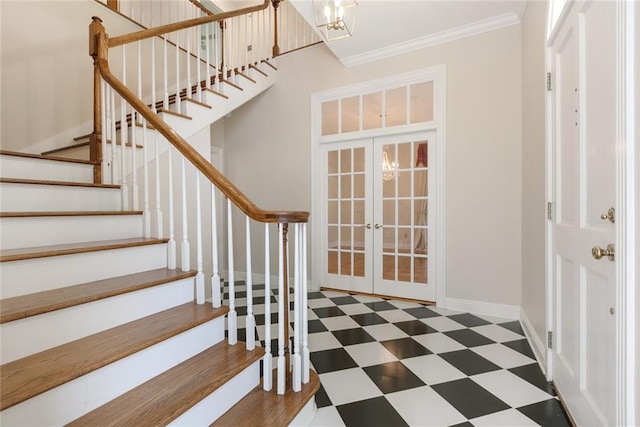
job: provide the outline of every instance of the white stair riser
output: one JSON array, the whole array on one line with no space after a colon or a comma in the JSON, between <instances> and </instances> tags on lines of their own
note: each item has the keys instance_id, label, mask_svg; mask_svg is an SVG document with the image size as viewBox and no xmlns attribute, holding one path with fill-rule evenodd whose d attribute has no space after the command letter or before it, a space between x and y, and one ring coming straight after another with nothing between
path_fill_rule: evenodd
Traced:
<instances>
[{"instance_id":1,"label":"white stair riser","mask_svg":"<svg viewBox=\"0 0 640 427\"><path fill-rule=\"evenodd\" d=\"M87 413L210 347L224 339L224 318L220 317L170 338L148 348L60 386L0 412L0 425L9 426L63 425Z\"/></svg>"},{"instance_id":2,"label":"white stair riser","mask_svg":"<svg viewBox=\"0 0 640 427\"><path fill-rule=\"evenodd\" d=\"M74 182L93 183L93 165L38 159L4 155L0 155L0 170L3 178L14 178L44 180L52 180Z\"/></svg>"},{"instance_id":3,"label":"white stair riser","mask_svg":"<svg viewBox=\"0 0 640 427\"><path fill-rule=\"evenodd\" d=\"M77 211L96 211L121 210L121 195L119 189L52 185L24 184L0 183L0 195L2 202L1 211L6 212Z\"/></svg>"},{"instance_id":4,"label":"white stair riser","mask_svg":"<svg viewBox=\"0 0 640 427\"><path fill-rule=\"evenodd\" d=\"M2 340L1 358L4 364L29 355L121 325L194 300L194 278L189 278L121 295L18 320L0 325L0 336ZM38 337L38 339L25 340L24 337ZM41 334L45 329L48 334Z\"/></svg>"},{"instance_id":5,"label":"white stair riser","mask_svg":"<svg viewBox=\"0 0 640 427\"><path fill-rule=\"evenodd\" d=\"M209 425L232 407L254 388L260 384L260 361L258 360L244 370L217 390L206 397L201 401L168 425L175 426L200 426Z\"/></svg>"},{"instance_id":6,"label":"white stair riser","mask_svg":"<svg viewBox=\"0 0 640 427\"><path fill-rule=\"evenodd\" d=\"M156 244L143 246L49 257L0 263L0 284L2 298L6 298L54 289L114 277L160 268L165 268L167 264L167 244Z\"/></svg>"},{"instance_id":7,"label":"white stair riser","mask_svg":"<svg viewBox=\"0 0 640 427\"><path fill-rule=\"evenodd\" d=\"M143 216L139 214L133 215L94 215L80 216L26 217L0 218L0 232L2 236L0 240L0 249L10 249L65 244L104 240L143 237Z\"/></svg>"}]
</instances>

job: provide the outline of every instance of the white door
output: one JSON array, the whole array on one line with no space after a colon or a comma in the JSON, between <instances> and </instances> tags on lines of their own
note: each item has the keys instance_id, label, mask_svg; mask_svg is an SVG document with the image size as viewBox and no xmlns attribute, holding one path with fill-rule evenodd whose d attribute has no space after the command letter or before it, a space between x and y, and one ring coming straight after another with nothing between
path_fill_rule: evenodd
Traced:
<instances>
[{"instance_id":1,"label":"white door","mask_svg":"<svg viewBox=\"0 0 640 427\"><path fill-rule=\"evenodd\" d=\"M435 248L435 233L428 233L435 216L428 208L436 203L434 163L436 132L430 131L387 137L369 138L355 141L327 144L323 145L323 177L321 195L324 205L322 222L326 239L322 242L323 266L323 286L343 290L431 301L435 301L435 257L429 253L429 248Z\"/></svg>"},{"instance_id":2,"label":"white door","mask_svg":"<svg viewBox=\"0 0 640 427\"><path fill-rule=\"evenodd\" d=\"M553 239L552 260L554 270L552 371L555 384L578 425L616 425L616 330L615 325L616 297L615 256L601 256L603 251L616 248L616 223L607 214L610 208L615 208L616 192L616 2L579 1L572 4L549 48L552 79L551 110L554 206L552 232Z\"/></svg>"}]
</instances>

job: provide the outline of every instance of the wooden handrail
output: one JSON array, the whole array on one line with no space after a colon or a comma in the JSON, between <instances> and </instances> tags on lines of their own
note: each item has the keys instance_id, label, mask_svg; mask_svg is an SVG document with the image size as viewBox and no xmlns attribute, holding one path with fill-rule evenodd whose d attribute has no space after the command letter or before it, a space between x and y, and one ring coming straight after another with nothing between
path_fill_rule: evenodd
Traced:
<instances>
[{"instance_id":1,"label":"wooden handrail","mask_svg":"<svg viewBox=\"0 0 640 427\"><path fill-rule=\"evenodd\" d=\"M208 15L213 15L215 14L201 4L199 1L195 0L187 0L191 3L198 8L203 12Z\"/></svg>"},{"instance_id":2,"label":"wooden handrail","mask_svg":"<svg viewBox=\"0 0 640 427\"><path fill-rule=\"evenodd\" d=\"M90 28L90 54L94 59L94 63L103 79L139 113L205 176L209 180L246 215L256 221L266 223L300 223L308 221L309 213L302 211L267 211L258 207L232 183L186 141L162 120L140 99L116 77L110 71L108 60L109 41L101 20L94 16ZM267 5L270 0L265 0Z\"/></svg>"},{"instance_id":3,"label":"wooden handrail","mask_svg":"<svg viewBox=\"0 0 640 427\"><path fill-rule=\"evenodd\" d=\"M141 40L160 35L181 30L195 26L218 21L258 11L263 10L269 7L270 0L265 0L262 4L208 16L201 17L156 27L135 32L111 38L108 39L108 47L116 47L128 43Z\"/></svg>"}]
</instances>

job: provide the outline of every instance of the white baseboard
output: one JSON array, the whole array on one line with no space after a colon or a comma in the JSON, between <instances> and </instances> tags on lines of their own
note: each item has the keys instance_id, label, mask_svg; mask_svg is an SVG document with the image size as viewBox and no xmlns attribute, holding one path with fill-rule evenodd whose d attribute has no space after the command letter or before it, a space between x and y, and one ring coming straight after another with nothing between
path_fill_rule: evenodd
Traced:
<instances>
[{"instance_id":1,"label":"white baseboard","mask_svg":"<svg viewBox=\"0 0 640 427\"><path fill-rule=\"evenodd\" d=\"M521 311L520 316L520 321L521 325L529 343L531 343L532 350L538 363L541 367L542 371L546 376L546 347L539 337L535 332L535 330L529 319L524 311Z\"/></svg>"},{"instance_id":2,"label":"white baseboard","mask_svg":"<svg viewBox=\"0 0 640 427\"><path fill-rule=\"evenodd\" d=\"M475 314L497 317L514 320L519 320L521 310L519 306L491 303L480 301L462 299L452 298L446 298L446 309L450 310L463 311Z\"/></svg>"}]
</instances>

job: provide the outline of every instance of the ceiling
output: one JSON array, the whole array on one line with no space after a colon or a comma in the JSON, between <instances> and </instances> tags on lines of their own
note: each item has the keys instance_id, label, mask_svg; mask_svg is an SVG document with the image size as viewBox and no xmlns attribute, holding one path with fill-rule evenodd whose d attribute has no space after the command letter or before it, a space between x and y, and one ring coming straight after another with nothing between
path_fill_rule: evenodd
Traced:
<instances>
[{"instance_id":1,"label":"ceiling","mask_svg":"<svg viewBox=\"0 0 640 427\"><path fill-rule=\"evenodd\" d=\"M328 42L327 46L345 66L350 67L426 47L519 23L522 18L526 4L525 0L358 0L357 18L353 37ZM311 0L289 0L314 28L313 4Z\"/></svg>"}]
</instances>

